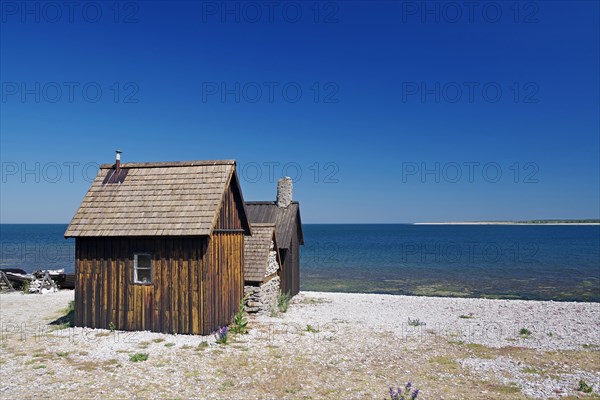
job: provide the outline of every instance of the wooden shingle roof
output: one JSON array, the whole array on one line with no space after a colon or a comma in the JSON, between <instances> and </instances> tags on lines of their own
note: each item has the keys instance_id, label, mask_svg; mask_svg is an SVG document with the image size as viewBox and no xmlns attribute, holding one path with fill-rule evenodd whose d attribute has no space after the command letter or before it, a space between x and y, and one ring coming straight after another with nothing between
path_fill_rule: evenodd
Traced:
<instances>
[{"instance_id":1,"label":"wooden shingle roof","mask_svg":"<svg viewBox=\"0 0 600 400\"><path fill-rule=\"evenodd\" d=\"M228 183L239 185L235 171L235 161L202 161L155 163L126 163L121 165L122 179L111 179L111 175L115 173L114 164L103 164L65 233L65 237L132 236L183 236L210 235L218 217L219 208Z\"/></svg>"},{"instance_id":2,"label":"wooden shingle roof","mask_svg":"<svg viewBox=\"0 0 600 400\"><path fill-rule=\"evenodd\" d=\"M275 251L277 251L277 244L275 236L275 224L251 224L252 236L248 236L244 237L244 281L261 282L264 280L268 263L268 259L270 251L271 243L275 241Z\"/></svg>"},{"instance_id":3,"label":"wooden shingle roof","mask_svg":"<svg viewBox=\"0 0 600 400\"><path fill-rule=\"evenodd\" d=\"M251 224L260 223L270 223L275 224L277 242L280 248L285 249L289 248L293 232L297 229L300 244L304 244L299 207L299 202L293 201L288 207L282 208L278 207L275 202L246 202L246 209L249 220Z\"/></svg>"}]
</instances>

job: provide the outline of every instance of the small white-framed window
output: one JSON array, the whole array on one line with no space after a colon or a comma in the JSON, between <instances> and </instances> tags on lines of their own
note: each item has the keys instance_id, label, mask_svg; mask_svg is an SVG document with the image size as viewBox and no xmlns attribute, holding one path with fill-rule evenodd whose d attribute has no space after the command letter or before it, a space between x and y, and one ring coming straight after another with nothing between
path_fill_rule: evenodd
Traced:
<instances>
[{"instance_id":1,"label":"small white-framed window","mask_svg":"<svg viewBox=\"0 0 600 400\"><path fill-rule=\"evenodd\" d=\"M145 253L135 253L134 256L134 283L138 283L147 284L152 283L152 259L151 254Z\"/></svg>"}]
</instances>

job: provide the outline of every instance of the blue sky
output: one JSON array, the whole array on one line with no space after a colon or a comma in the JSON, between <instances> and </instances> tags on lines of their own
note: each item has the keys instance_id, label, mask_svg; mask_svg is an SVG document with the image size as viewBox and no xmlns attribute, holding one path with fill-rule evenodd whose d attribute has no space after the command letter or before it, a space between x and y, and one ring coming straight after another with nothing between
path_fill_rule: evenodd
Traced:
<instances>
[{"instance_id":1,"label":"blue sky","mask_svg":"<svg viewBox=\"0 0 600 400\"><path fill-rule=\"evenodd\" d=\"M67 223L80 203L98 164L114 161L114 149L122 149L124 162L236 158L246 200L267 200L275 198L275 179L285 173L295 178L295 198L300 201L305 223L374 223L600 217L599 65L599 3L594 1L546 2L474 2L470 9L462 2L379 1L307 2L74 2L71 8L61 2L1 2L1 139L2 179L0 219L2 223Z\"/></svg>"}]
</instances>

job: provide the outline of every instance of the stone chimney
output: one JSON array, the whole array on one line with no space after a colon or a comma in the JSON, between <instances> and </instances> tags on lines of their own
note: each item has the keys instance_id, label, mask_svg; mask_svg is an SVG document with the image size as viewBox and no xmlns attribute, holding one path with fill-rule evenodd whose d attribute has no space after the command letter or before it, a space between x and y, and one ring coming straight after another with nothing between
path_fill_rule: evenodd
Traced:
<instances>
[{"instance_id":1,"label":"stone chimney","mask_svg":"<svg viewBox=\"0 0 600 400\"><path fill-rule=\"evenodd\" d=\"M293 183L291 177L283 177L278 180L277 191L276 205L281 208L286 208L291 204L292 200Z\"/></svg>"}]
</instances>

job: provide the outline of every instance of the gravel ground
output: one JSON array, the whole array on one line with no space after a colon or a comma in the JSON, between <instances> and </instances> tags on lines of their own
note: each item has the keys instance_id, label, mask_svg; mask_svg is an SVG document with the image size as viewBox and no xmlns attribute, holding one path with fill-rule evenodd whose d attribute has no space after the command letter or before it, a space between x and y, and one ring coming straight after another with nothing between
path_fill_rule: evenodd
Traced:
<instances>
[{"instance_id":1,"label":"gravel ground","mask_svg":"<svg viewBox=\"0 0 600 400\"><path fill-rule=\"evenodd\" d=\"M321 399L385 398L389 385L402 384L410 380L420 389L422 399L595 398L600 391L600 303L579 303L420 297L362 294L302 292L292 300L289 310L276 316L260 316L250 318L251 334L233 336L228 345L218 345L212 336L173 335L148 332L111 332L107 330L80 328L57 329L51 323L61 316L73 294L72 290L43 295L0 294L1 349L0 354L0 397L7 398L53 397L58 398L170 398ZM577 390L580 379L589 384L595 393L585 394ZM132 362L129 357L135 353L148 353L148 361Z\"/></svg>"},{"instance_id":2,"label":"gravel ground","mask_svg":"<svg viewBox=\"0 0 600 400\"><path fill-rule=\"evenodd\" d=\"M326 324L341 316L350 323L364 325L376 330L387 330L400 337L424 335L428 331L433 331L438 335L497 348L512 345L537 349L551 350L580 349L584 345L600 345L600 303L589 303L475 299L339 293L305 292L309 296L317 296L329 305L324 307L304 307L294 310L286 321L300 324L304 321L315 321ZM518 333L523 327L533 332L525 338ZM427 324L416 328L409 324L409 319Z\"/></svg>"}]
</instances>

